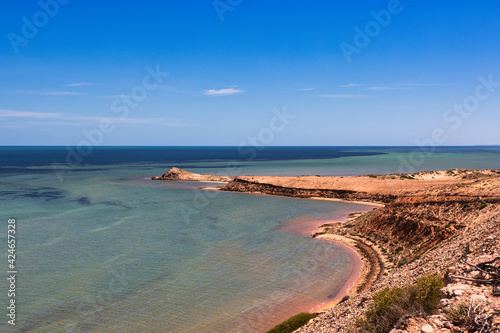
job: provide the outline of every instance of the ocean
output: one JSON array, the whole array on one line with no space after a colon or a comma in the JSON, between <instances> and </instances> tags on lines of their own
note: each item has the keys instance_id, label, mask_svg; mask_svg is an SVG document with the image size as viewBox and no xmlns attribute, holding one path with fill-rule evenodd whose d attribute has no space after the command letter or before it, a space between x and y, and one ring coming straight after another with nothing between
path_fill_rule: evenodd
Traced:
<instances>
[{"instance_id":1,"label":"ocean","mask_svg":"<svg viewBox=\"0 0 500 333\"><path fill-rule=\"evenodd\" d=\"M381 174L455 168L500 168L500 147L261 147L250 149L231 147L98 147L85 151L75 147L0 147L0 198L2 225L0 244L4 258L4 271L7 276L7 226L9 218L16 220L16 330L35 332L262 332L290 316L302 311L312 311L332 301L359 265L359 259L354 252L340 245L310 238L303 231L313 225L345 218L349 212L373 210L370 205L199 190L201 183L152 181L149 177L161 175L174 165L192 172L228 175L332 175ZM9 301L7 279L3 278L0 287L5 310Z\"/></svg>"}]
</instances>

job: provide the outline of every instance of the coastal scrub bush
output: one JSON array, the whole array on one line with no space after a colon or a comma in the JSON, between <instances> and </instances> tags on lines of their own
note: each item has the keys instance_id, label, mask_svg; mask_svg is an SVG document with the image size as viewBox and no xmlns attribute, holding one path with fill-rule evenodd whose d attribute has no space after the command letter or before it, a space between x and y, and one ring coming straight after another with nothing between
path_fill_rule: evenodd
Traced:
<instances>
[{"instance_id":1,"label":"coastal scrub bush","mask_svg":"<svg viewBox=\"0 0 500 333\"><path fill-rule=\"evenodd\" d=\"M308 323L313 318L317 317L317 314L305 313L300 313L296 315L277 325L266 333L290 333L294 331Z\"/></svg>"},{"instance_id":2,"label":"coastal scrub bush","mask_svg":"<svg viewBox=\"0 0 500 333\"><path fill-rule=\"evenodd\" d=\"M462 302L446 310L445 313L446 317L455 325L461 325L461 326L467 323L469 319L468 316L468 306L467 304Z\"/></svg>"},{"instance_id":3,"label":"coastal scrub bush","mask_svg":"<svg viewBox=\"0 0 500 333\"><path fill-rule=\"evenodd\" d=\"M463 331L468 332L477 332L480 330L486 332L490 332L488 323L489 319L484 316L484 306L480 307L481 303L477 304L477 305L472 302L467 305L467 303L462 302L451 307L445 310L445 314L448 319L455 325L461 327Z\"/></svg>"},{"instance_id":4,"label":"coastal scrub bush","mask_svg":"<svg viewBox=\"0 0 500 333\"><path fill-rule=\"evenodd\" d=\"M478 209L481 210L487 207L487 205L488 204L484 203L480 206L479 207Z\"/></svg>"},{"instance_id":5,"label":"coastal scrub bush","mask_svg":"<svg viewBox=\"0 0 500 333\"><path fill-rule=\"evenodd\" d=\"M401 287L386 288L374 294L373 299L373 303L366 313L364 318L358 319L356 323L359 332L375 332L379 333L390 332L394 327L403 317L418 314L432 314L437 310L437 306L440 300L440 290L444 285L443 280L437 276L432 274L420 277L414 284Z\"/></svg>"}]
</instances>

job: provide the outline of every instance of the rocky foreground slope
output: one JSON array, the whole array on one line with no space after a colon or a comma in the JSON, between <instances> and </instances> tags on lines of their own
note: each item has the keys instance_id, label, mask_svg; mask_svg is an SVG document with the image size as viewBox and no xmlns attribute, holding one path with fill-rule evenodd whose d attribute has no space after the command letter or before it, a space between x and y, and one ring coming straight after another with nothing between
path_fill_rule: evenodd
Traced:
<instances>
[{"instance_id":1,"label":"rocky foreground slope","mask_svg":"<svg viewBox=\"0 0 500 333\"><path fill-rule=\"evenodd\" d=\"M391 332L479 332L486 318L488 327L481 332L500 332L500 293L497 286L486 284L479 284L458 278L462 277L467 279L484 280L492 277L476 267L480 263L492 261L497 258L495 265L499 266L500 260L500 208L498 204L492 204L482 209L473 218L464 220L465 228L442 242L437 246L418 257L410 258L407 263L388 271L368 289L361 293L353 295L346 301L324 312L310 323L297 331L302 333L323 332L348 332L354 328L355 318L361 318L372 302L372 295L386 287L401 286L413 282L419 277L428 273L436 273L445 279L448 285L441 290L443 298L438 305L439 309L437 314L430 316L414 316L402 319L399 326ZM461 306L472 309L469 320L481 323L475 329L471 329L471 324L465 320L457 323L450 319L448 314Z\"/></svg>"}]
</instances>

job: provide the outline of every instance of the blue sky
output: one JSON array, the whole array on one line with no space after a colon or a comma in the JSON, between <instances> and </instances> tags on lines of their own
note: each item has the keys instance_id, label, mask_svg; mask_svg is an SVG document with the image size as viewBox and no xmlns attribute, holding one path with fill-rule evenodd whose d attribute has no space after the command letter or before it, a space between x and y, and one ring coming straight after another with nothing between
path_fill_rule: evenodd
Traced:
<instances>
[{"instance_id":1,"label":"blue sky","mask_svg":"<svg viewBox=\"0 0 500 333\"><path fill-rule=\"evenodd\" d=\"M0 145L77 145L90 135L98 145L239 145L251 136L265 138L268 145L417 145L427 138L441 145L500 144L500 20L500 4L496 1L395 1L251 1L247 0L171 1L108 1L29 0L4 4L0 24ZM277 131L271 125L277 113L285 110L294 117ZM150 71L165 72L155 81ZM436 130L440 131L440 141L432 137Z\"/></svg>"}]
</instances>

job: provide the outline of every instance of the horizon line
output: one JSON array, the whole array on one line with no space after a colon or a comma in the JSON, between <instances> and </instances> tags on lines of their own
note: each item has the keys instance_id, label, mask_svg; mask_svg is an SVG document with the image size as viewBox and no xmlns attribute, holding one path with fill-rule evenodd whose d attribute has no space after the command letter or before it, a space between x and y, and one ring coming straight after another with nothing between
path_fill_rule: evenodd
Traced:
<instances>
[{"instance_id":1,"label":"horizon line","mask_svg":"<svg viewBox=\"0 0 500 333\"><path fill-rule=\"evenodd\" d=\"M318 148L322 147L326 148L331 147L337 147L364 148L368 147L377 148L388 148L386 147L395 148L443 148L466 147L500 147L500 144L480 144L478 145L456 145L434 146L403 145L288 145L266 146L262 148L284 148L288 147L292 148L297 147L308 148ZM238 148L242 146L228 145L101 145L97 146L90 146L93 148L120 148L135 147L139 148L141 147L148 148L152 147L161 148L196 148L200 147L211 148ZM18 147L31 148L74 148L79 146L67 145L0 145L0 148L14 148ZM242 147L254 147L251 145L246 145Z\"/></svg>"}]
</instances>

